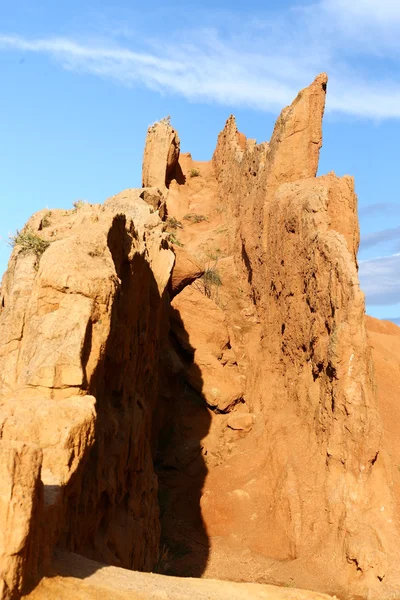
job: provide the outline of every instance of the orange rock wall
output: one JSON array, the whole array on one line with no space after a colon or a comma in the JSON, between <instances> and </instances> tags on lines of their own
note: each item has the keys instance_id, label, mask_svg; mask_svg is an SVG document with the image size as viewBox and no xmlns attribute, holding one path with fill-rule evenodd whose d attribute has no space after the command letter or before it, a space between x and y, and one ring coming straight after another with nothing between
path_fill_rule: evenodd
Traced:
<instances>
[{"instance_id":1,"label":"orange rock wall","mask_svg":"<svg viewBox=\"0 0 400 600\"><path fill-rule=\"evenodd\" d=\"M259 343L248 370L245 400L263 419L265 431L261 436L264 459L258 459L266 473L265 505L271 507L266 523L263 551L280 558L292 559L323 554L340 570L359 579L360 589L380 583L390 570L391 554L397 536L389 474L380 455L382 428L376 400L370 350L367 342L364 318L364 297L359 287L356 258L359 240L356 199L352 178L338 178L333 174L316 178L319 150L322 143L322 125L327 79L323 74L308 88L301 92L290 107L284 109L278 120L270 143L257 145L250 141L244 145L232 116L219 137L213 163L219 187L219 199L236 224L232 241L236 265L242 281L255 306L261 327Z\"/></svg>"},{"instance_id":2,"label":"orange rock wall","mask_svg":"<svg viewBox=\"0 0 400 600\"><path fill-rule=\"evenodd\" d=\"M168 336L168 302L165 292L175 257L164 240L163 226L157 214L139 196L142 190L132 190L108 200L103 207L86 205L71 211L52 211L43 229L44 210L27 223L31 231L50 243L40 258L16 244L1 290L0 329L0 444L7 474L12 477L7 444L25 442L37 449L39 466L26 479L27 493L18 502L26 502L26 522L12 534L17 541L2 548L2 564L8 564L4 578L12 593L24 586L27 575L34 576L33 569L22 570L20 563L48 565L55 544L106 563L149 571L157 560L160 534L156 476L152 468L157 436L154 417L159 393L159 370ZM14 528L16 517L3 512L1 528ZM14 458L24 469L30 470L27 454ZM36 518L30 520L31 502L39 503ZM42 500L29 497L34 487L40 490Z\"/></svg>"}]
</instances>

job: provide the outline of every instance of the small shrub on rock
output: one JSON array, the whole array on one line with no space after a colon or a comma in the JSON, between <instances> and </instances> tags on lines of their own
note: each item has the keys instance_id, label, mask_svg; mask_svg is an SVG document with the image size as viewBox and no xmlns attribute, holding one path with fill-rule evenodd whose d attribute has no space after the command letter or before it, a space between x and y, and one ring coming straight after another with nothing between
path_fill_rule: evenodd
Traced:
<instances>
[{"instance_id":1,"label":"small shrub on rock","mask_svg":"<svg viewBox=\"0 0 400 600\"><path fill-rule=\"evenodd\" d=\"M166 223L168 227L175 230L178 228L183 228L183 226L181 222L174 217L168 217Z\"/></svg>"},{"instance_id":2,"label":"small shrub on rock","mask_svg":"<svg viewBox=\"0 0 400 600\"><path fill-rule=\"evenodd\" d=\"M169 236L169 239L170 243L171 243L178 246L182 247L185 245L181 242L180 242L174 234L175 233L168 232Z\"/></svg>"},{"instance_id":3,"label":"small shrub on rock","mask_svg":"<svg viewBox=\"0 0 400 600\"><path fill-rule=\"evenodd\" d=\"M49 246L50 242L42 238L28 226L22 231L17 231L15 236L10 236L10 243L12 247L19 246L20 248L20 253L25 254L32 253L36 255L36 259L35 268L38 268L40 258Z\"/></svg>"},{"instance_id":4,"label":"small shrub on rock","mask_svg":"<svg viewBox=\"0 0 400 600\"><path fill-rule=\"evenodd\" d=\"M199 223L208 220L206 216L192 213L188 213L190 214L187 214L183 217L184 219L193 223Z\"/></svg>"},{"instance_id":5,"label":"small shrub on rock","mask_svg":"<svg viewBox=\"0 0 400 600\"><path fill-rule=\"evenodd\" d=\"M74 202L73 201L73 205L75 210L76 211L82 208L87 203L82 200L78 200Z\"/></svg>"},{"instance_id":6,"label":"small shrub on rock","mask_svg":"<svg viewBox=\"0 0 400 600\"><path fill-rule=\"evenodd\" d=\"M214 300L218 305L218 293L219 289L222 284L222 279L218 270L217 267L220 256L220 249L215 250L207 249L202 257L199 257L199 263L204 267L204 273L198 281L196 286L205 296Z\"/></svg>"}]
</instances>

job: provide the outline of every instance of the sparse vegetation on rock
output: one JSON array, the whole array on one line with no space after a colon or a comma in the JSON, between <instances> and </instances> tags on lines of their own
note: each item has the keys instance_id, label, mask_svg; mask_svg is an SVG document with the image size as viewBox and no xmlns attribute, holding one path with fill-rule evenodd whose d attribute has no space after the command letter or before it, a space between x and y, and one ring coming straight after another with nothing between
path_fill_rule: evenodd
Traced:
<instances>
[{"instance_id":1,"label":"sparse vegetation on rock","mask_svg":"<svg viewBox=\"0 0 400 600\"><path fill-rule=\"evenodd\" d=\"M203 272L202 276L196 281L195 285L207 298L212 298L218 303L218 292L219 288L222 284L222 279L218 269L218 264L221 253L219 249L214 250L206 248L198 258L198 261L202 268Z\"/></svg>"},{"instance_id":2,"label":"sparse vegetation on rock","mask_svg":"<svg viewBox=\"0 0 400 600\"><path fill-rule=\"evenodd\" d=\"M183 227L182 223L174 217L168 217L166 223L168 228L176 230L176 229L181 228Z\"/></svg>"},{"instance_id":3,"label":"sparse vegetation on rock","mask_svg":"<svg viewBox=\"0 0 400 600\"><path fill-rule=\"evenodd\" d=\"M180 247L183 247L184 245L183 243L179 241L179 240L174 233L170 232L168 232L169 234L169 240L171 243Z\"/></svg>"},{"instance_id":4,"label":"sparse vegetation on rock","mask_svg":"<svg viewBox=\"0 0 400 600\"><path fill-rule=\"evenodd\" d=\"M50 244L50 242L42 238L38 233L33 231L30 227L25 227L23 230L19 231L13 236L10 237L10 242L13 247L18 246L22 254L32 253L35 254L37 259L35 264L37 268L41 257Z\"/></svg>"},{"instance_id":5,"label":"sparse vegetation on rock","mask_svg":"<svg viewBox=\"0 0 400 600\"><path fill-rule=\"evenodd\" d=\"M204 215L193 213L189 213L185 215L184 215L183 219L188 221L192 223L198 223L209 220L208 219L205 215Z\"/></svg>"},{"instance_id":6,"label":"sparse vegetation on rock","mask_svg":"<svg viewBox=\"0 0 400 600\"><path fill-rule=\"evenodd\" d=\"M75 210L78 210L84 207L87 202L86 202L82 200L78 200L73 202L73 206Z\"/></svg>"},{"instance_id":7,"label":"sparse vegetation on rock","mask_svg":"<svg viewBox=\"0 0 400 600\"><path fill-rule=\"evenodd\" d=\"M204 289L206 297L211 297L215 288L219 288L220 285L222 285L222 280L220 275L218 271L215 266L211 266L213 267L206 268L204 275L202 277L204 284Z\"/></svg>"}]
</instances>

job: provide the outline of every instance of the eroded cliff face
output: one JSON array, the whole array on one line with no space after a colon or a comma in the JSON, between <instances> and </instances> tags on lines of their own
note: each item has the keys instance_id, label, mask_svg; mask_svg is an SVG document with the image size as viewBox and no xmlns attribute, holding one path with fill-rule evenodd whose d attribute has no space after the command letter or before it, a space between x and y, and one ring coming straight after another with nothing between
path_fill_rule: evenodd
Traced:
<instances>
[{"instance_id":1,"label":"eroded cliff face","mask_svg":"<svg viewBox=\"0 0 400 600\"><path fill-rule=\"evenodd\" d=\"M248 193L231 194L232 209L238 211L238 229L236 236L242 240L242 248L237 250L237 263L246 271L249 290L262 321L258 360L263 362L252 366L259 373L253 385L247 388L246 396L262 414L269 431L264 443L270 463L281 478L278 495L271 493L276 487L274 480L269 482L268 503L282 514L282 501L287 503L286 518L273 518L269 526L280 541L287 537L287 558L297 558L305 552L315 553L318 546L327 545L333 535L333 546L340 545L340 560L344 558L353 563L356 571L383 579L387 566L384 548L393 523L392 504L389 488L381 485L383 475L379 452L381 445L381 427L376 405L370 355L364 327L364 299L359 287L356 264L358 233L355 196L351 178L338 179L335 175L309 179L315 172L315 160L309 160L310 170L299 169L297 183L284 183L284 172L277 147L273 158L280 166L279 175L271 178L282 183L277 187L269 183L271 171L267 168L258 176L265 181L249 185ZM259 195L259 188L267 190L261 213L249 213L242 199ZM280 431L285 432L289 446L283 454L272 451ZM262 251L254 261L253 235L247 240L247 231L259 231L259 241ZM246 171L250 156L244 156L236 168ZM293 166L288 159L288 182L292 179ZM303 139L305 152L314 140ZM299 126L302 132L307 129L299 116ZM284 129L285 110L279 124ZM218 151L214 160L218 169ZM308 127L312 133L319 127ZM326 93L321 85L321 97ZM295 154L302 150L294 146ZM321 142L315 144L317 152Z\"/></svg>"},{"instance_id":2,"label":"eroded cliff face","mask_svg":"<svg viewBox=\"0 0 400 600\"><path fill-rule=\"evenodd\" d=\"M0 499L0 526L17 532L0 549L3 598L15 598L51 561L54 548L61 548L67 558L51 575L66 574L69 551L120 567L179 575L297 586L341 595L375 598L391 595L398 585L398 485L391 482L397 453L384 406L383 379L378 375L379 405L357 269L359 233L353 178L330 174L316 178L328 77L323 73L280 114L269 144L246 139L231 116L220 135L212 161L203 164L180 152L179 136L166 119L149 128L144 157L142 190L126 190L99 206L82 205L71 211L42 212L32 217L25 229L46 243L38 253L16 244L0 293L0 465L4 491ZM59 579L48 578L33 592L35 599L58 593ZM166 593L186 595L186 590L166 581ZM202 597L212 588L198 584L191 597ZM26 500L10 512L7 507L23 494ZM132 584L146 598L145 582ZM255 598L272 592L254 589ZM21 490L12 487L18 473Z\"/></svg>"},{"instance_id":3,"label":"eroded cliff face","mask_svg":"<svg viewBox=\"0 0 400 600\"><path fill-rule=\"evenodd\" d=\"M223 282L212 298L224 312L230 336L229 348L242 384L230 377L231 395L242 400L222 408L230 417L213 413L209 430L202 442L208 472L201 498L202 515L211 541L206 574L242 579L256 563L256 580L283 581L289 577L297 584L341 593L380 594L395 570L398 514L394 509L391 470L382 441L382 426L377 404L371 354L365 330L364 297L359 287L356 256L359 242L356 196L352 177L337 178L334 173L316 178L322 138L322 123L327 85L327 76L322 74L281 113L269 143L256 144L238 132L233 116L220 134L211 165L193 162L189 154L180 157L185 183L171 182L167 204L169 213L185 225L178 238L194 256L215 255ZM244 555L239 548L255 553L243 569L239 558L231 568L223 562L224 553ZM203 213L208 221L185 223L185 213ZM194 166L200 173L203 187L190 176ZM199 365L205 381L211 366ZM241 425L237 430L230 425L234 416ZM191 316L181 313L190 331ZM208 407L214 406L203 392Z\"/></svg>"},{"instance_id":4,"label":"eroded cliff face","mask_svg":"<svg viewBox=\"0 0 400 600\"><path fill-rule=\"evenodd\" d=\"M35 544L23 529L15 531L12 514L4 512L1 527L14 529L15 544L5 544L2 556L20 554L19 560L28 562L25 571L16 565L12 585L6 580L4 598L13 597L13 588L20 589L27 575L35 576L31 563L48 564L55 544L107 563L149 571L157 560L160 534L157 497L157 481L153 466L156 438L153 428L159 388L159 366L168 334L168 304L165 292L175 257L168 247L160 218L140 196L142 190L127 190L100 206L80 205L75 210L43 212L32 217L25 230L49 243L42 257L29 251L20 237L14 249L1 291L0 344L1 399L0 406L0 447L8 448L6 459L30 471L26 485L29 502L38 504L35 515L30 518L27 510L25 528L35 531ZM37 447L44 456L38 467L30 470L31 454L7 446L15 440ZM43 497L39 502L33 498L39 488Z\"/></svg>"},{"instance_id":5,"label":"eroded cliff face","mask_svg":"<svg viewBox=\"0 0 400 600\"><path fill-rule=\"evenodd\" d=\"M178 135L169 122L168 117L161 121L153 124L148 129L143 161L142 172L142 183L144 188L149 187L158 187L163 189L170 181L174 170L178 162L180 151L180 140Z\"/></svg>"}]
</instances>

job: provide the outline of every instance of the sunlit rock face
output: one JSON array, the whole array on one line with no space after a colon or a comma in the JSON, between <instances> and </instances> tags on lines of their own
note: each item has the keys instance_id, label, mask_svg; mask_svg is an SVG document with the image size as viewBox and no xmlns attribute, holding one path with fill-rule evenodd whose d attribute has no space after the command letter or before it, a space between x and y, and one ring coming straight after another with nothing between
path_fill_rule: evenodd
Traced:
<instances>
[{"instance_id":1,"label":"sunlit rock face","mask_svg":"<svg viewBox=\"0 0 400 600\"><path fill-rule=\"evenodd\" d=\"M321 73L279 116L270 141L259 144L239 133L232 115L221 133L211 162L199 162L179 152L179 137L167 118L149 128L144 152L142 188L124 190L101 205L78 205L71 211L42 211L33 216L17 240L0 293L0 525L6 534L0 542L0 587L3 598L16 599L45 572L53 572L31 594L34 599L102 591L123 598L126 590L139 590L144 598L157 598L157 585L175 598L230 597L283 597L279 590L231 586L222 582L204 582L193 578L266 582L362 598L392 597L398 587L398 516L400 481L397 468L398 386L398 330L368 320L368 334L357 270L359 230L353 178L332 173L316 178L328 77ZM193 577L182 588L175 580L146 577L91 563L90 559L123 568ZM284 598L318 598L312 593L286 589ZM82 589L77 563L80 559L86 570Z\"/></svg>"}]
</instances>

